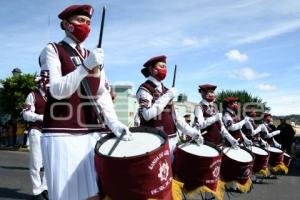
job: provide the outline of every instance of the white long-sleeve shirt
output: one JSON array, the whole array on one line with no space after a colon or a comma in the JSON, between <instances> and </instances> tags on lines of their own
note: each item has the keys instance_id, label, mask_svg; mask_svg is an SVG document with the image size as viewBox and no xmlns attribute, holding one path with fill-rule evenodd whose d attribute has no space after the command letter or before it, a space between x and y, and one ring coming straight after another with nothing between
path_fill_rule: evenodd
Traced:
<instances>
[{"instance_id":1,"label":"white long-sleeve shirt","mask_svg":"<svg viewBox=\"0 0 300 200\"><path fill-rule=\"evenodd\" d=\"M165 94L158 99L152 104L153 96L146 90L142 88L140 88L137 93L137 99L139 103L140 101L140 111L142 115L143 118L147 121L148 121L156 117L162 113L165 107L170 101L170 97L166 94ZM172 115L173 121L177 129L178 129L182 132L188 134L194 134L196 131L189 125L185 122L184 118L179 115L176 110L175 108L173 113L172 111ZM162 93L162 86L161 82L150 76L148 80L152 82L156 85L156 89L160 92Z\"/></svg>"},{"instance_id":2,"label":"white long-sleeve shirt","mask_svg":"<svg viewBox=\"0 0 300 200\"><path fill-rule=\"evenodd\" d=\"M30 122L43 121L43 115L42 115L35 113L35 98L33 92L31 92L27 97L25 101L25 104L22 113L22 117L23 115L24 120ZM45 93L44 92L40 90L40 94L41 93L43 97L45 97Z\"/></svg>"},{"instance_id":3,"label":"white long-sleeve shirt","mask_svg":"<svg viewBox=\"0 0 300 200\"><path fill-rule=\"evenodd\" d=\"M222 120L221 121L217 113L213 113L216 114L212 116L205 119L203 111L201 107L201 105L197 105L195 108L194 113L196 119L197 117L197 121L195 123L195 127L200 130L208 127L214 123L218 121L220 121L221 125L221 130L220 134L224 137L228 139L230 141L234 140L232 136L230 135L228 131L225 127ZM203 98L199 104L204 104L204 105L208 106L208 110L210 106L213 106L213 102L211 103L208 102L204 99ZM211 112L213 112L212 110Z\"/></svg>"},{"instance_id":4,"label":"white long-sleeve shirt","mask_svg":"<svg viewBox=\"0 0 300 200\"><path fill-rule=\"evenodd\" d=\"M43 49L40 58L41 70L49 70L50 80L50 92L53 97L59 100L70 97L79 87L81 82L88 74L88 73L81 64L73 71L63 76L61 69L61 63L57 51L53 45L49 44ZM96 102L100 105L102 113L105 119L106 124L108 125L111 130L115 130L116 125L120 123L117 117L112 100L109 89L106 85L107 82L104 69L103 67L99 73L99 69L97 74L93 74L100 77L100 83L97 92ZM75 49L77 44L69 37L66 37L62 40Z\"/></svg>"}]
</instances>

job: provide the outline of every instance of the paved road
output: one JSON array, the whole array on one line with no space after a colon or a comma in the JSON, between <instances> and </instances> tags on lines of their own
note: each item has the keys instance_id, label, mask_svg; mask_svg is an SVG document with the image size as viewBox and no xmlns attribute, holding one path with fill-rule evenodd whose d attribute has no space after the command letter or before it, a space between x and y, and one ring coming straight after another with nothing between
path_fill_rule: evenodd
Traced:
<instances>
[{"instance_id":1,"label":"paved road","mask_svg":"<svg viewBox=\"0 0 300 200\"><path fill-rule=\"evenodd\" d=\"M6 151L0 151L0 200L26 200L31 199L31 185L29 177L28 164L29 155L28 152ZM248 194L235 194L229 198L232 200L295 200L300 200L300 167L290 169L289 175L280 177L276 180L267 180L264 184L254 185L254 189ZM229 199L226 195L225 200Z\"/></svg>"}]
</instances>

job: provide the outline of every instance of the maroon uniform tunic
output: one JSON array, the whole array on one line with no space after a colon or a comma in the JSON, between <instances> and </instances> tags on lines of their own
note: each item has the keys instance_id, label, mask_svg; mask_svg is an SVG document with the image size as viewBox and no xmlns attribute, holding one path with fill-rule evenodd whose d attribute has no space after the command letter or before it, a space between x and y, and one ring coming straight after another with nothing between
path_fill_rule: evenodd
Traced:
<instances>
[{"instance_id":1,"label":"maroon uniform tunic","mask_svg":"<svg viewBox=\"0 0 300 200\"><path fill-rule=\"evenodd\" d=\"M177 131L175 124L173 120L172 114L173 108L172 104L168 104L164 109L162 113L154 118L147 121L143 118L141 111L139 113L141 121L140 125L143 126L153 127L161 130L165 132L169 137L176 136L176 129ZM156 89L156 85L152 82L148 80L142 84L139 88L140 89L138 90L143 89L147 91L153 96L152 103L152 104L160 97L168 91L168 87L167 89L163 84L162 87L162 92L161 92ZM142 106L140 109L144 109L142 102L139 102ZM143 99L140 99L140 101L143 101Z\"/></svg>"},{"instance_id":2,"label":"maroon uniform tunic","mask_svg":"<svg viewBox=\"0 0 300 200\"><path fill-rule=\"evenodd\" d=\"M207 133L203 135L204 139L205 140L212 143L216 145L221 145L223 140L221 134L221 122L219 121L214 122L214 123L202 130L200 131L202 132L207 131ZM218 109L213 105L212 104L210 108L209 106L202 103L200 103L200 106L203 112L203 115L205 119L206 119L218 113ZM197 124L198 121L198 118L196 116L195 120Z\"/></svg>"},{"instance_id":3,"label":"maroon uniform tunic","mask_svg":"<svg viewBox=\"0 0 300 200\"><path fill-rule=\"evenodd\" d=\"M36 90L31 93L34 98L35 113L43 116L46 103L46 97L43 97L41 93L37 90ZM43 122L41 121L36 121L34 122L29 122L29 130L32 129L36 129L41 130L42 128Z\"/></svg>"},{"instance_id":4,"label":"maroon uniform tunic","mask_svg":"<svg viewBox=\"0 0 300 200\"><path fill-rule=\"evenodd\" d=\"M240 144L244 142L244 140L242 136L241 130L230 131L228 128L229 127L233 124L240 122L240 120L238 116L236 114L232 113L231 113L227 111L226 113L227 113L231 116L232 120L233 121L229 120L225 125L227 128L229 132L235 139L239 139L239 142Z\"/></svg>"},{"instance_id":5,"label":"maroon uniform tunic","mask_svg":"<svg viewBox=\"0 0 300 200\"><path fill-rule=\"evenodd\" d=\"M100 126L97 120L96 115L87 97L82 85L69 97L61 100L56 99L49 93L44 116L44 121L43 132L52 133L70 133L72 134L81 133L79 134L91 132L100 131ZM57 50L61 64L61 68L62 76L66 75L76 69L77 65L80 65L83 59L79 56L77 51L76 51L65 42L61 42L57 44L53 43L53 44ZM87 80L89 84L93 97L97 97L97 92L100 82L100 77L86 76Z\"/></svg>"}]
</instances>

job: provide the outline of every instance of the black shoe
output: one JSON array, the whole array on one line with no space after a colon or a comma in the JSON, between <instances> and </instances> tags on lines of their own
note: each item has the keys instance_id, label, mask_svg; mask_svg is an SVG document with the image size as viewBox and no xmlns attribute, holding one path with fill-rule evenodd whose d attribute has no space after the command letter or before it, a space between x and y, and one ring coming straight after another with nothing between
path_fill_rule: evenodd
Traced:
<instances>
[{"instance_id":1,"label":"black shoe","mask_svg":"<svg viewBox=\"0 0 300 200\"><path fill-rule=\"evenodd\" d=\"M37 195L33 195L33 196L32 200L45 200L45 199L42 194L43 193Z\"/></svg>"},{"instance_id":2,"label":"black shoe","mask_svg":"<svg viewBox=\"0 0 300 200\"><path fill-rule=\"evenodd\" d=\"M42 192L42 196L47 200L49 199L48 195L48 191L46 190L45 190Z\"/></svg>"}]
</instances>

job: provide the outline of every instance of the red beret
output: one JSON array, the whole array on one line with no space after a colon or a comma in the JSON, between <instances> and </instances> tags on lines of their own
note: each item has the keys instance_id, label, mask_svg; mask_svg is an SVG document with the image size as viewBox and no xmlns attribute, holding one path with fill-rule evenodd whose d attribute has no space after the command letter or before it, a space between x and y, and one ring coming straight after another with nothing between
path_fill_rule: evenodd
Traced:
<instances>
[{"instance_id":1,"label":"red beret","mask_svg":"<svg viewBox=\"0 0 300 200\"><path fill-rule=\"evenodd\" d=\"M202 84L204 85L199 85L199 91L200 93L203 89L203 91L212 90L214 91L217 87L216 85L206 84Z\"/></svg>"},{"instance_id":2,"label":"red beret","mask_svg":"<svg viewBox=\"0 0 300 200\"><path fill-rule=\"evenodd\" d=\"M94 10L92 6L88 5L72 5L63 10L58 16L59 18L63 20L64 19L69 19L71 16L76 15L84 15L90 18L92 17Z\"/></svg>"},{"instance_id":3,"label":"red beret","mask_svg":"<svg viewBox=\"0 0 300 200\"><path fill-rule=\"evenodd\" d=\"M237 101L240 100L236 97L226 97L228 98L224 98L223 101L224 102L228 103L232 103Z\"/></svg>"},{"instance_id":4,"label":"red beret","mask_svg":"<svg viewBox=\"0 0 300 200\"><path fill-rule=\"evenodd\" d=\"M262 118L266 119L267 117L272 116L270 113L264 113L264 117Z\"/></svg>"},{"instance_id":5,"label":"red beret","mask_svg":"<svg viewBox=\"0 0 300 200\"><path fill-rule=\"evenodd\" d=\"M141 70L141 71L144 76L147 77L151 74L150 73L148 69L148 67L153 66L157 63L159 62L163 62L166 63L166 56L164 55L160 55L162 56L157 56L152 58L145 62L143 66L146 67Z\"/></svg>"},{"instance_id":6,"label":"red beret","mask_svg":"<svg viewBox=\"0 0 300 200\"><path fill-rule=\"evenodd\" d=\"M157 56L152 58L145 62L143 66L146 67L154 66L155 64L159 62L163 62L166 63L166 56L164 55L160 55L162 56Z\"/></svg>"}]
</instances>

